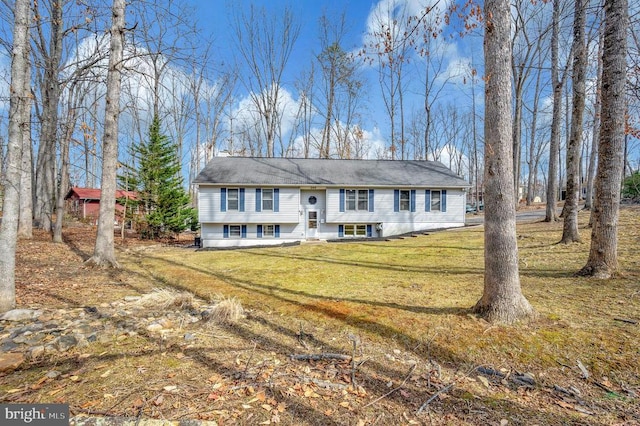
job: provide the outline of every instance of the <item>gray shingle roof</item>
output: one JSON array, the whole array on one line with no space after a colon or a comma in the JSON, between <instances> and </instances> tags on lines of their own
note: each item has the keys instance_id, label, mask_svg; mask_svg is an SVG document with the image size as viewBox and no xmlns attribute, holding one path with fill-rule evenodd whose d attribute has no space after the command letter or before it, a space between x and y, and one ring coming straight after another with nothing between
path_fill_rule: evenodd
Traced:
<instances>
[{"instance_id":1,"label":"gray shingle roof","mask_svg":"<svg viewBox=\"0 0 640 426\"><path fill-rule=\"evenodd\" d=\"M231 185L331 186L409 186L432 187L469 187L468 183L439 162L429 161L369 160L311 159L235 157L215 157L205 167L195 179L195 183L202 184Z\"/></svg>"}]
</instances>

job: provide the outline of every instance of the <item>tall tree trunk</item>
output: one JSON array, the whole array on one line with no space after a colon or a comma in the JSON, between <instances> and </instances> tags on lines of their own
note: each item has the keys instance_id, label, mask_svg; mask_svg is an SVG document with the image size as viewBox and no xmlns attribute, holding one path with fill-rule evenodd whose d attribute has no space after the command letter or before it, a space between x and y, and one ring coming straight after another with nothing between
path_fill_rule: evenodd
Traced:
<instances>
[{"instance_id":1,"label":"tall tree trunk","mask_svg":"<svg viewBox=\"0 0 640 426\"><path fill-rule=\"evenodd\" d=\"M487 0L484 4L486 21L484 42L486 83L485 96L485 255L484 294L475 306L474 311L492 322L512 323L532 315L534 310L521 292L518 267L518 250L516 238L512 145L511 88L511 79L510 8L508 0Z\"/></svg>"},{"instance_id":2,"label":"tall tree trunk","mask_svg":"<svg viewBox=\"0 0 640 426\"><path fill-rule=\"evenodd\" d=\"M520 186L521 156L522 136L522 123L523 101L524 70L520 67L519 74L520 78L516 81L515 100L515 107L513 123L512 136L513 173L514 187L514 199L516 210L519 206Z\"/></svg>"},{"instance_id":3,"label":"tall tree trunk","mask_svg":"<svg viewBox=\"0 0 640 426\"><path fill-rule=\"evenodd\" d=\"M540 96L541 73L539 69L536 76L535 89L532 110L531 129L528 158L528 171L527 184L526 205L529 206L533 203L535 193L534 189L536 185L535 178L536 177L537 161L536 145L538 108ZM538 57L541 58L541 49L538 49ZM543 63L540 59L538 63Z\"/></svg>"},{"instance_id":4,"label":"tall tree trunk","mask_svg":"<svg viewBox=\"0 0 640 426\"><path fill-rule=\"evenodd\" d=\"M60 155L61 166L60 169L60 179L56 202L56 220L53 231L53 242L58 243L63 243L62 231L65 213L65 196L70 187L69 166L70 160L69 153L73 132L75 126L78 108L77 103L76 85L72 83L69 88L68 94L67 115L65 126L65 131L61 140Z\"/></svg>"},{"instance_id":5,"label":"tall tree trunk","mask_svg":"<svg viewBox=\"0 0 640 426\"><path fill-rule=\"evenodd\" d=\"M44 45L47 36L39 25L37 29L41 40L42 49L40 53L44 62L42 98L42 128L40 138L40 143L36 165L36 182L35 217L38 226L48 232L52 231L55 194L56 152L58 117L58 106L61 93L59 75L59 71L62 55L63 23L62 1L51 1L48 6L51 10L49 48L48 52L44 52ZM42 17L37 16L36 22L41 25ZM36 12L38 9L38 3L36 3Z\"/></svg>"},{"instance_id":6,"label":"tall tree trunk","mask_svg":"<svg viewBox=\"0 0 640 426\"><path fill-rule=\"evenodd\" d=\"M627 0L605 0L605 30L604 30L601 108L601 123L599 139L599 153L596 179L590 254L586 265L580 270L578 274L604 279L611 277L618 270L617 247L617 232L619 211L621 175L624 162L623 158L625 122L625 97L627 41L626 37L629 21Z\"/></svg>"},{"instance_id":7,"label":"tall tree trunk","mask_svg":"<svg viewBox=\"0 0 640 426\"><path fill-rule=\"evenodd\" d=\"M566 192L563 228L562 243L579 242L580 238L578 227L578 206L580 194L580 149L583 130L583 119L585 104L585 92L587 57L587 47L585 37L586 13L586 0L575 0L575 7L573 51L574 52L573 75L573 102L571 126L571 135L567 146L566 165Z\"/></svg>"},{"instance_id":8,"label":"tall tree trunk","mask_svg":"<svg viewBox=\"0 0 640 426\"><path fill-rule=\"evenodd\" d=\"M31 125L26 125L22 127L22 146L21 173L19 211L18 238L25 239L31 239L33 235L33 152L31 144ZM26 123L31 123L31 117L32 98L31 93L31 69L28 65L25 71L25 75L23 93L29 96L22 105L24 109L20 114ZM30 55L30 44L26 43L27 55Z\"/></svg>"},{"instance_id":9,"label":"tall tree trunk","mask_svg":"<svg viewBox=\"0 0 640 426\"><path fill-rule=\"evenodd\" d=\"M112 13L112 19L109 63L108 67L103 144L103 163L102 168L100 208L96 241L93 255L87 262L88 264L103 267L119 267L115 256L114 239L114 230L117 164L118 156L118 121L120 109L119 105L121 84L121 73L123 66L123 59L125 12L125 0L113 0Z\"/></svg>"},{"instance_id":10,"label":"tall tree trunk","mask_svg":"<svg viewBox=\"0 0 640 426\"><path fill-rule=\"evenodd\" d=\"M562 81L558 78L559 70L558 49L559 51L559 30L560 8L560 0L554 0L553 7L551 50L552 61L551 70L551 79L553 87L553 104L552 123L550 141L550 153L548 173L546 209L545 221L550 222L554 222L558 220L556 209L558 194L558 178L560 135L562 91Z\"/></svg>"},{"instance_id":11,"label":"tall tree trunk","mask_svg":"<svg viewBox=\"0 0 640 426\"><path fill-rule=\"evenodd\" d=\"M26 91L27 84L24 79L28 77L29 57L28 46L30 4L28 0L15 0L11 73L10 96L9 129L6 158L7 164L4 186L3 216L0 225L0 312L5 312L15 307L15 262L19 209L19 191L21 174L20 170L22 155L24 128L30 125L25 112L24 103L29 102L30 92Z\"/></svg>"},{"instance_id":12,"label":"tall tree trunk","mask_svg":"<svg viewBox=\"0 0 640 426\"><path fill-rule=\"evenodd\" d=\"M598 142L600 123L601 106L602 68L602 56L603 32L601 31L598 47L598 57L596 89L594 108L594 113L592 137L588 168L585 203L585 209L591 210L593 202L593 193L598 151ZM588 224L592 224L591 216Z\"/></svg>"}]
</instances>

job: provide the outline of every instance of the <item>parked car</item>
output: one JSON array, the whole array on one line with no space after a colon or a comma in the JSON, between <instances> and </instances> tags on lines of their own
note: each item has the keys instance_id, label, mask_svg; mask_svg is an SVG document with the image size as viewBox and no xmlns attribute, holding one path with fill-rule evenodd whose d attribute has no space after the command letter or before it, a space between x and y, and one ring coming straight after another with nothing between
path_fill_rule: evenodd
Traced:
<instances>
[{"instance_id":1,"label":"parked car","mask_svg":"<svg viewBox=\"0 0 640 426\"><path fill-rule=\"evenodd\" d=\"M479 210L479 211L483 211L484 206L481 202L481 204L479 204L479 208L474 204L468 204L470 203L466 204L466 213L474 213Z\"/></svg>"}]
</instances>

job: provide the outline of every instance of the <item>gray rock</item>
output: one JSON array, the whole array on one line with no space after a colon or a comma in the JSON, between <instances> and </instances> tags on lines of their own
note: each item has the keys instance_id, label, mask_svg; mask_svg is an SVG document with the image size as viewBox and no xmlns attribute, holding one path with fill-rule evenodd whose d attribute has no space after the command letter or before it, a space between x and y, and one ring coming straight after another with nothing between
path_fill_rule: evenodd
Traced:
<instances>
[{"instance_id":1,"label":"gray rock","mask_svg":"<svg viewBox=\"0 0 640 426\"><path fill-rule=\"evenodd\" d=\"M78 344L78 340L75 335L64 335L60 336L55 344L57 349L61 352L64 352L77 345Z\"/></svg>"},{"instance_id":2,"label":"gray rock","mask_svg":"<svg viewBox=\"0 0 640 426\"><path fill-rule=\"evenodd\" d=\"M48 372L47 372L45 376L48 378L53 379L55 379L61 376L61 372L60 372L56 370L52 370Z\"/></svg>"},{"instance_id":3,"label":"gray rock","mask_svg":"<svg viewBox=\"0 0 640 426\"><path fill-rule=\"evenodd\" d=\"M37 345L39 346L31 346L27 352L29 360L30 359L36 359L44 355L45 351L45 347L42 345Z\"/></svg>"},{"instance_id":4,"label":"gray rock","mask_svg":"<svg viewBox=\"0 0 640 426\"><path fill-rule=\"evenodd\" d=\"M1 316L0 320L11 321L22 321L35 319L39 317L42 313L42 311L29 309L14 309L9 311L8 311Z\"/></svg>"},{"instance_id":5,"label":"gray rock","mask_svg":"<svg viewBox=\"0 0 640 426\"><path fill-rule=\"evenodd\" d=\"M11 340L4 340L0 345L0 352L9 352L14 350L18 348L19 346Z\"/></svg>"},{"instance_id":6,"label":"gray rock","mask_svg":"<svg viewBox=\"0 0 640 426\"><path fill-rule=\"evenodd\" d=\"M145 328L149 331L154 332L159 331L163 329L163 326L160 324L155 322L150 324Z\"/></svg>"}]
</instances>

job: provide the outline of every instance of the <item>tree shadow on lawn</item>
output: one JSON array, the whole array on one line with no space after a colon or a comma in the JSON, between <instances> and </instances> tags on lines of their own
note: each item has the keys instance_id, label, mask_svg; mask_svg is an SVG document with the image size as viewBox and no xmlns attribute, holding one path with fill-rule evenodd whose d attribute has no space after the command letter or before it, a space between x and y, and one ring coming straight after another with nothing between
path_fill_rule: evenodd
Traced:
<instances>
[{"instance_id":1,"label":"tree shadow on lawn","mask_svg":"<svg viewBox=\"0 0 640 426\"><path fill-rule=\"evenodd\" d=\"M274 290L317 299L336 301L340 299L308 294L304 292L290 291L244 281L165 259L156 259L173 265L191 269L223 281L230 285L252 293L256 293L321 314L332 321L337 321L362 332L376 334L387 341L391 340L402 347L406 353L416 357L420 360L437 360L451 366L459 372L466 368L470 376L475 376L475 366L471 366L471 361L458 353L411 336L395 328L376 321L349 316L329 305L321 305L293 300L274 294ZM380 405L391 403L406 407L413 412L432 395L437 392L438 388L417 388L407 383L407 392L394 392L388 395L390 381L399 383L401 379L407 375L407 372L396 368L383 360L369 360L360 372L361 383L366 386L372 398L386 395ZM448 411L452 404L468 410L469 416L473 417L473 407L479 407L488 412L487 416L493 421L498 421L512 412L516 412L526 419L538 419L549 424L572 424L576 421L573 416L550 412L546 412L522 405L518 402L500 399L469 397L469 392L462 387L455 387L447 393L453 397L453 402L432 402L438 409ZM294 330L298 319L290 316L274 316L278 323L268 319L261 311L249 313L246 321L270 329L276 337L242 324L224 326L225 330L248 342L255 342L261 350L290 355L296 353L295 342L300 334ZM466 315L469 310L456 308L427 308L411 307L390 303L380 303L358 300L342 299L352 302L406 310L417 313ZM310 343L325 350L338 353L349 352L346 336L343 345L313 337ZM316 412L316 416L311 424L331 424L323 413ZM180 290L193 290L179 283L165 281L166 284ZM504 408L504 412L495 412L490 408L497 399ZM199 361L205 364L209 362L206 354L194 354L189 351L188 356L200 357ZM379 409L374 406L367 408L363 406L365 414ZM331 324L323 324L331 329ZM293 344L284 344L289 340Z\"/></svg>"},{"instance_id":2,"label":"tree shadow on lawn","mask_svg":"<svg viewBox=\"0 0 640 426\"><path fill-rule=\"evenodd\" d=\"M74 253L81 258L83 262L89 259L93 255L81 249L80 247L74 239L64 233L63 232L62 239L64 244Z\"/></svg>"},{"instance_id":3,"label":"tree shadow on lawn","mask_svg":"<svg viewBox=\"0 0 640 426\"><path fill-rule=\"evenodd\" d=\"M294 255L263 251L261 252L253 252L247 251L246 254L249 255L287 259L322 263L345 266L351 266L361 268L369 268L373 269L404 273L409 272L425 273L434 272L441 273L443 270L443 266L431 266L417 267L413 265L393 265L370 261L346 261L343 259L319 256L312 257L308 256ZM462 275L469 274L482 274L484 269L470 267L464 268L460 267L450 268L447 267L447 273Z\"/></svg>"},{"instance_id":4,"label":"tree shadow on lawn","mask_svg":"<svg viewBox=\"0 0 640 426\"><path fill-rule=\"evenodd\" d=\"M439 315L445 314L462 315L468 314L469 310L465 308L447 307L433 307L404 305L393 302L384 302L334 296L326 296L299 290L295 290L238 279L232 276L220 273L215 273L209 270L168 259L152 256L147 256L148 258L182 268L188 269L201 274L215 278L233 287L240 288L251 294L258 294L307 309L318 309L316 304L309 304L296 300L277 295L276 293L281 293L313 299L334 302L345 302L403 310L416 313ZM159 282L184 291L189 291L203 298L207 298L207 295L203 294L199 288L195 289L189 285L167 280L163 277L150 272L152 277ZM344 317L343 314L334 313L333 317L337 318Z\"/></svg>"}]
</instances>

